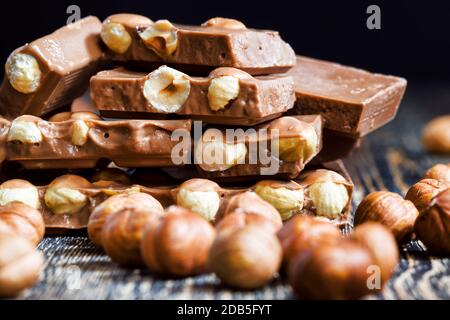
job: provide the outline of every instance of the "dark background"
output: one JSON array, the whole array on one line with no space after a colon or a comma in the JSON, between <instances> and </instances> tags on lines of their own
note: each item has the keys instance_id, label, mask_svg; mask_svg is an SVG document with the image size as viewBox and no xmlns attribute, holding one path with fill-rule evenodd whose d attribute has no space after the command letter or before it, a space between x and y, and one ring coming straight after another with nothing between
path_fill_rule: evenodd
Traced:
<instances>
[{"instance_id":1,"label":"dark background","mask_svg":"<svg viewBox=\"0 0 450 320\"><path fill-rule=\"evenodd\" d=\"M68 16L66 9L71 3L81 6L82 16L93 14L103 19L110 14L120 12L134 12L143 14L154 20L165 18L175 22L191 24L199 24L211 17L218 16L232 17L240 20L250 27L279 30L283 38L291 44L297 53L335 61L368 69L372 71L393 74L416 79L437 79L450 78L450 1L438 0L412 1L295 1L275 0L271 1L219 0L200 1L184 0L135 0L85 1L13 0L6 3L2 2L0 25L2 31L0 59L4 61L13 49L51 31L65 23ZM367 30L366 25L366 8L371 4L378 4L381 8L382 30Z\"/></svg>"}]
</instances>

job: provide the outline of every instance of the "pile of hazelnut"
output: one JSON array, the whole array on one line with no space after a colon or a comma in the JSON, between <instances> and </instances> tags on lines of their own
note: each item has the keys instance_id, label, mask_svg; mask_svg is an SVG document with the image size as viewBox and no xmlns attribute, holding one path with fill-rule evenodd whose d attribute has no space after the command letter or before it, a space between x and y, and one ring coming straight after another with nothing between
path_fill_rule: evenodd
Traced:
<instances>
[{"instance_id":1,"label":"pile of hazelnut","mask_svg":"<svg viewBox=\"0 0 450 320\"><path fill-rule=\"evenodd\" d=\"M313 299L357 299L380 291L392 275L399 261L399 245L415 237L422 241L431 254L450 256L450 165L439 164L428 170L423 180L413 185L404 198L397 194L385 191L373 192L366 196L356 210L354 231L344 236L339 228L323 215L291 214L284 204L282 189L264 193L261 188L235 194L223 201L216 183L201 179L189 180L178 187L174 196L177 203L164 209L160 202L148 194L135 191L112 195L93 209L88 222L88 237L95 245L103 249L113 262L126 267L148 268L153 275L166 278L179 278L213 272L224 286L245 290L260 288L280 276L286 278L298 298ZM44 236L44 223L36 205L39 198L35 190L21 180L12 180L0 186L0 296L13 296L37 282L43 263L42 255L34 248ZM289 196L289 209L298 206L303 199ZM17 200L11 189L21 187L25 196ZM342 210L344 206L325 206L324 211L337 207Z\"/></svg>"}]
</instances>

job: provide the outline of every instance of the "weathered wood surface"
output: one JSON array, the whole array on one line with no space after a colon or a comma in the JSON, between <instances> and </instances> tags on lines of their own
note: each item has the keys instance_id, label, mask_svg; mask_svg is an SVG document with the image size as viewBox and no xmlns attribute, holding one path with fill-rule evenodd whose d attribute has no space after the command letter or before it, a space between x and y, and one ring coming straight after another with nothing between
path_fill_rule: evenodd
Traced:
<instances>
[{"instance_id":1,"label":"weathered wood surface","mask_svg":"<svg viewBox=\"0 0 450 320\"><path fill-rule=\"evenodd\" d=\"M280 279L260 290L248 292L232 291L221 286L213 275L209 275L179 280L171 280L155 279L146 271L122 269L111 263L105 255L97 249L85 237L56 237L46 239L38 246L45 254L47 261L42 279L38 285L22 294L19 299L289 299L293 298L290 288ZM438 114L450 113L450 83L410 85L400 111L396 120L384 128L370 135L359 149L345 162L356 185L354 205L358 203L366 193L375 190L390 190L404 194L410 185L419 180L425 169L438 162L450 162L450 157L428 155L423 152L420 141L420 130L427 121ZM450 299L450 259L430 257L418 242L411 242L403 248L401 261L394 276L381 294L367 297L371 299Z\"/></svg>"}]
</instances>

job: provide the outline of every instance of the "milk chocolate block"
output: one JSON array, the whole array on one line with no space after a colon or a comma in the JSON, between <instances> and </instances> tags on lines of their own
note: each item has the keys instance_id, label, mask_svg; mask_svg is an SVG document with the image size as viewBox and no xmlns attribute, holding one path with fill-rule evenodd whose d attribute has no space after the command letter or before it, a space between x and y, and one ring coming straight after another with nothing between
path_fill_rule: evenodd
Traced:
<instances>
[{"instance_id":1,"label":"milk chocolate block","mask_svg":"<svg viewBox=\"0 0 450 320\"><path fill-rule=\"evenodd\" d=\"M229 131L222 129L211 128L205 131L200 139L196 143L194 154L198 170L201 177L220 181L233 180L247 180L260 176L274 176L286 178L295 178L309 161L318 154L322 146L322 118L318 116L298 116L294 117L282 117L254 129Z\"/></svg>"},{"instance_id":2,"label":"milk chocolate block","mask_svg":"<svg viewBox=\"0 0 450 320\"><path fill-rule=\"evenodd\" d=\"M211 19L200 26L189 26L173 24L167 20L160 20L155 22L143 16L132 14L118 14L109 17L104 21L101 36L104 43L109 49L111 58L115 61L150 68L164 64L170 64L186 70L208 70L219 67L231 67L238 68L254 75L268 74L285 72L295 65L295 53L289 45L282 40L278 32L272 31L249 29L242 23L234 19L216 18Z\"/></svg>"},{"instance_id":3,"label":"milk chocolate block","mask_svg":"<svg viewBox=\"0 0 450 320\"><path fill-rule=\"evenodd\" d=\"M26 114L39 116L71 102L75 98L83 93L88 86L90 77L98 71L102 60L103 54L99 35L102 27L101 22L95 17L89 16L75 23L63 27L50 34L23 46L14 51L7 60L5 67L5 77L0 90L0 114L5 117L11 119L20 115Z\"/></svg>"},{"instance_id":4,"label":"milk chocolate block","mask_svg":"<svg viewBox=\"0 0 450 320\"><path fill-rule=\"evenodd\" d=\"M355 137L361 137L386 124L394 118L406 88L407 81L403 78L367 72L363 70L334 63L298 56L296 66L287 73L294 77L296 97L295 107L291 110L293 114L321 114L324 118L326 128Z\"/></svg>"},{"instance_id":5,"label":"milk chocolate block","mask_svg":"<svg viewBox=\"0 0 450 320\"><path fill-rule=\"evenodd\" d=\"M207 78L192 77L166 66L162 66L149 74L131 71L122 68L100 72L91 79L91 96L95 105L102 115L109 117L152 117L156 114L164 115L175 114L201 120L209 123L247 126L257 124L278 117L293 106L295 100L293 79L289 76L283 75L258 76L254 77L240 70L232 68L219 68L212 71Z\"/></svg>"},{"instance_id":6,"label":"milk chocolate block","mask_svg":"<svg viewBox=\"0 0 450 320\"><path fill-rule=\"evenodd\" d=\"M27 169L84 168L92 168L102 161L111 161L122 167L153 167L183 165L185 160L185 155L180 153L172 155L172 149L181 142L177 140L172 140L172 134L176 129L178 133L190 138L191 120L133 120L107 121L99 120L95 114L84 112L71 114L67 113L56 115L48 121L43 120L37 117L27 115L16 118L10 125L9 130L2 131L6 141L4 154L6 160L18 162Z\"/></svg>"}]
</instances>

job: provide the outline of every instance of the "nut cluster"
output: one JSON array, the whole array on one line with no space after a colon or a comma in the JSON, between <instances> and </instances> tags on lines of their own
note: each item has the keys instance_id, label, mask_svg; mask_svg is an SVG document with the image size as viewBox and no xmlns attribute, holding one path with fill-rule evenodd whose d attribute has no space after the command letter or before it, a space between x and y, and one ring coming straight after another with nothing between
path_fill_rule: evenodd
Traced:
<instances>
[{"instance_id":1,"label":"nut cluster","mask_svg":"<svg viewBox=\"0 0 450 320\"><path fill-rule=\"evenodd\" d=\"M333 230L331 225L313 220L308 217L297 217L292 220L280 231L279 236L283 245L284 255L284 261L288 274L289 281L298 297L308 299L358 299L369 293L380 290L392 274L398 262L399 256L397 245L394 236L382 224L371 222L358 226L350 236L346 238L341 237L337 229ZM369 286L371 269L373 273L373 282Z\"/></svg>"},{"instance_id":2,"label":"nut cluster","mask_svg":"<svg viewBox=\"0 0 450 320\"><path fill-rule=\"evenodd\" d=\"M45 226L43 218L39 210L40 206L39 194L37 188L25 180L14 179L5 182L0 185L0 297L12 297L17 295L23 290L34 285L38 280L43 264L43 258L41 253L35 248L44 237Z\"/></svg>"}]
</instances>

